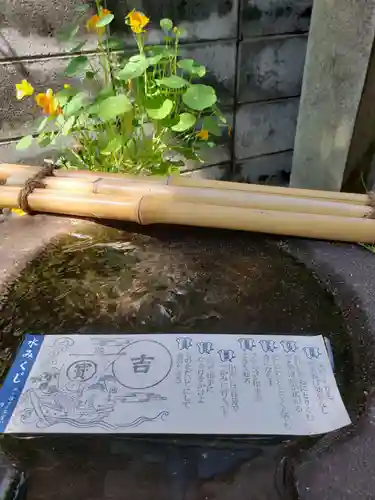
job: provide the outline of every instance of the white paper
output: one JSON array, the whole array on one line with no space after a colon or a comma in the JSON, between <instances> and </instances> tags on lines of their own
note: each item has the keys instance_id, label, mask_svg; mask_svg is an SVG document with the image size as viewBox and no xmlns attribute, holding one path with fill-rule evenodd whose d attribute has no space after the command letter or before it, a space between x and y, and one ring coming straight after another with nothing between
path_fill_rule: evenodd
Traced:
<instances>
[{"instance_id":1,"label":"white paper","mask_svg":"<svg viewBox=\"0 0 375 500\"><path fill-rule=\"evenodd\" d=\"M350 420L339 393L322 336L300 336L196 334L169 334L125 335L95 335L43 336L43 341L14 410L3 432L10 433L99 433L249 435L310 435L324 433L350 424Z\"/></svg>"}]
</instances>

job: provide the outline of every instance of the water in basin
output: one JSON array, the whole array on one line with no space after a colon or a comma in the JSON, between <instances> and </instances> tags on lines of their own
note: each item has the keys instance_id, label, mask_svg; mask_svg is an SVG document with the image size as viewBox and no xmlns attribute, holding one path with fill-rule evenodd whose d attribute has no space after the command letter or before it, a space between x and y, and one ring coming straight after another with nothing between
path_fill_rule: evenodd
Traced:
<instances>
[{"instance_id":1,"label":"water in basin","mask_svg":"<svg viewBox=\"0 0 375 500\"><path fill-rule=\"evenodd\" d=\"M1 306L0 329L3 333L2 351L3 367L7 366L22 333L149 333L155 332L238 333L252 332L284 334L320 333L329 337L332 343L337 367L336 374L342 395L349 411L354 415L358 404L357 392L353 380L353 360L344 319L331 296L308 270L280 248L277 240L241 233L162 227L145 229L95 225L61 238L48 246L26 269L11 287ZM300 450L314 443L313 439L283 440L278 438L265 440L206 440L189 437L173 440L164 438L141 440L106 438L61 440L57 437L34 440L13 440L3 443L3 448L17 456L30 473L31 489L30 498L47 498L47 490L59 484L60 498L71 498L72 492L86 498L121 498L121 491L127 488L132 499L160 498L225 499L229 497L263 499L294 498L295 491L289 465ZM254 496L248 497L249 488L254 488Z\"/></svg>"}]
</instances>

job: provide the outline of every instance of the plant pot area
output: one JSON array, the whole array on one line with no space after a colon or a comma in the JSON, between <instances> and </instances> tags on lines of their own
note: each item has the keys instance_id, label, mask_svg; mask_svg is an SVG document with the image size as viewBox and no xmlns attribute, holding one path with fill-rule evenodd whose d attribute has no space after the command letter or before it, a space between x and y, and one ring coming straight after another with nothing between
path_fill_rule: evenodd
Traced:
<instances>
[{"instance_id":1,"label":"plant pot area","mask_svg":"<svg viewBox=\"0 0 375 500\"><path fill-rule=\"evenodd\" d=\"M371 498L375 487L372 473L375 456L372 404L375 314L370 307L373 295L373 255L359 246L293 239L282 239L248 233L163 226L141 227L122 223L101 224L39 215L6 221L2 224L0 296L1 363L5 371L24 333L100 334L151 333L262 333L303 335L322 334L330 340L333 352L335 375L343 400L353 422L351 426L324 436L304 438L267 437L163 436L46 436L26 438L2 437L1 451L27 476L27 500L48 499L52 493L60 500L76 497L91 500L122 498L125 491L131 500L161 499L270 500Z\"/></svg>"}]
</instances>

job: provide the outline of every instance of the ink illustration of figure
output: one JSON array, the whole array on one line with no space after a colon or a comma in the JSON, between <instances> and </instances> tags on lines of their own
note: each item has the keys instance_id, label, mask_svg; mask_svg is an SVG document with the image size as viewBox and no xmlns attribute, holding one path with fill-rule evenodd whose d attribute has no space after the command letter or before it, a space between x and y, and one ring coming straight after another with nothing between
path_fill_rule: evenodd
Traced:
<instances>
[{"instance_id":1,"label":"ink illustration of figure","mask_svg":"<svg viewBox=\"0 0 375 500\"><path fill-rule=\"evenodd\" d=\"M136 341L109 356L107 365L103 371L103 363L99 363L97 354L73 361L68 366L54 367L31 378L29 386L23 394L20 409L20 421L24 423L32 423L39 428L45 428L59 424L63 424L80 429L96 427L110 431L128 427L137 427L148 422L164 420L168 415L166 408L167 397L147 388L157 386L170 372L172 363L169 351L161 344L151 341ZM134 414L134 408L139 408Z\"/></svg>"}]
</instances>

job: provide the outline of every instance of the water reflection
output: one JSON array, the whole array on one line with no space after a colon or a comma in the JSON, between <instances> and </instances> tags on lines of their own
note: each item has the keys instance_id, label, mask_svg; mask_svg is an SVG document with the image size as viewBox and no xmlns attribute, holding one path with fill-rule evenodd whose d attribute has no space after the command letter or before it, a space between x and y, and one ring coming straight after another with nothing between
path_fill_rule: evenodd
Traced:
<instances>
[{"instance_id":1,"label":"water reflection","mask_svg":"<svg viewBox=\"0 0 375 500\"><path fill-rule=\"evenodd\" d=\"M264 332L273 333L322 333L328 335L333 343L340 387L346 403L350 406L352 363L344 320L331 297L305 268L278 248L276 240L269 241L254 235L193 229L157 228L136 232L98 225L89 230L64 237L48 247L35 261L31 262L9 292L1 307L0 329L3 333L2 358L9 358L24 331L55 333L181 332L224 333ZM160 487L159 498L226 499L236 494L237 499L276 499L282 489L287 498L293 498L293 485L285 471L286 457L293 456L300 448L311 443L300 440L285 442L278 439L250 441L242 438L229 440L182 437L178 439L155 439L151 444L139 439L134 441L109 437L105 439L54 441L48 438L29 441L9 440L3 445L22 461L31 474L31 498L45 498L46 484L59 484L60 498L71 498L72 490L66 488L66 476L70 477L76 491L89 481L94 468L101 478L92 481L102 492L100 498L120 498L120 491L133 485L132 500L154 497ZM248 497L250 485L261 493ZM86 492L82 494L84 498L98 498ZM78 460L80 464L78 471L74 463Z\"/></svg>"}]
</instances>

